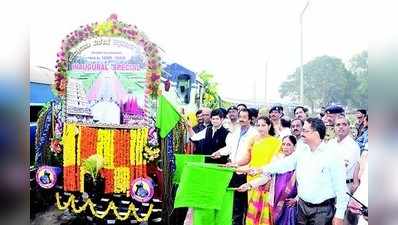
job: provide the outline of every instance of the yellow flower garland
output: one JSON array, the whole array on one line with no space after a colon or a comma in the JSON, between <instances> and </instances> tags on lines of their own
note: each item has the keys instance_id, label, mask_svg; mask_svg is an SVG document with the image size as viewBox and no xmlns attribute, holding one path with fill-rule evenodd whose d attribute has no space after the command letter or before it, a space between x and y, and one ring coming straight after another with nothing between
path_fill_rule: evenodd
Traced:
<instances>
[{"instance_id":1,"label":"yellow flower garland","mask_svg":"<svg viewBox=\"0 0 398 225\"><path fill-rule=\"evenodd\" d=\"M81 164L80 163L80 155L78 150L78 154L76 157L75 150L75 144L76 140L75 135L77 131L77 129L76 124L66 124L63 131L63 142L64 148L63 159L63 163L64 167L67 166L75 165L76 159L77 156L77 165Z\"/></svg>"},{"instance_id":2,"label":"yellow flower garland","mask_svg":"<svg viewBox=\"0 0 398 225\"><path fill-rule=\"evenodd\" d=\"M130 186L130 169L127 167L116 167L114 171L114 192L117 193L124 193L128 191Z\"/></svg>"},{"instance_id":3,"label":"yellow flower garland","mask_svg":"<svg viewBox=\"0 0 398 225\"><path fill-rule=\"evenodd\" d=\"M135 150L136 142L137 130L130 130L130 163L131 165L135 165L136 159Z\"/></svg>"},{"instance_id":4,"label":"yellow flower garland","mask_svg":"<svg viewBox=\"0 0 398 225\"><path fill-rule=\"evenodd\" d=\"M110 169L114 168L114 142L113 144L114 136L114 130L107 130L106 137L107 138L105 147L104 152L104 168Z\"/></svg>"},{"instance_id":5,"label":"yellow flower garland","mask_svg":"<svg viewBox=\"0 0 398 225\"><path fill-rule=\"evenodd\" d=\"M102 219L108 214L110 210L113 210L113 212L117 219L123 221L127 219L128 219L131 214L132 213L135 218L138 222L148 221L149 218L152 213L154 205L150 204L148 211L144 217L139 217L136 212L136 209L133 203L129 204L128 210L124 216L121 216L119 212L118 213L118 208L112 200L109 204L107 208L103 213L99 214L95 209L95 204L89 199L81 206L77 209L76 206L75 201L75 197L72 193L68 200L65 204L61 205L60 196L58 192L56 194L56 205L58 209L63 210L68 209L70 205L71 209L72 207L73 212L78 214L86 210L87 206L89 207L92 214L94 216L100 219Z\"/></svg>"},{"instance_id":6,"label":"yellow flower garland","mask_svg":"<svg viewBox=\"0 0 398 225\"><path fill-rule=\"evenodd\" d=\"M148 139L148 130L150 129L146 128L143 128L142 142L142 146L140 146L141 148L139 149L140 153L141 160L143 165L144 165L145 168L146 165L146 161L143 157L144 147L146 146Z\"/></svg>"},{"instance_id":7,"label":"yellow flower garland","mask_svg":"<svg viewBox=\"0 0 398 225\"><path fill-rule=\"evenodd\" d=\"M104 168L109 169L113 169L114 167L113 158L114 160L114 147L113 143L114 131L112 130L99 129L98 131L97 146L97 154L104 157Z\"/></svg>"},{"instance_id":8,"label":"yellow flower garland","mask_svg":"<svg viewBox=\"0 0 398 225\"><path fill-rule=\"evenodd\" d=\"M105 21L107 22L100 23L93 29L95 33L99 36L110 36L112 33L113 24L112 21Z\"/></svg>"},{"instance_id":9,"label":"yellow flower garland","mask_svg":"<svg viewBox=\"0 0 398 225\"><path fill-rule=\"evenodd\" d=\"M86 172L85 168L84 167L80 167L80 192L83 193L84 191L84 176Z\"/></svg>"},{"instance_id":10,"label":"yellow flower garland","mask_svg":"<svg viewBox=\"0 0 398 225\"><path fill-rule=\"evenodd\" d=\"M104 136L104 130L102 129L98 129L97 134L97 145L96 150L98 155L103 156L104 156L104 140L103 142Z\"/></svg>"},{"instance_id":11,"label":"yellow flower garland","mask_svg":"<svg viewBox=\"0 0 398 225\"><path fill-rule=\"evenodd\" d=\"M140 165L142 164L141 161L141 152L138 150L141 148L142 142L142 129L139 129L137 130L136 143L135 153L136 157L136 165Z\"/></svg>"}]
</instances>

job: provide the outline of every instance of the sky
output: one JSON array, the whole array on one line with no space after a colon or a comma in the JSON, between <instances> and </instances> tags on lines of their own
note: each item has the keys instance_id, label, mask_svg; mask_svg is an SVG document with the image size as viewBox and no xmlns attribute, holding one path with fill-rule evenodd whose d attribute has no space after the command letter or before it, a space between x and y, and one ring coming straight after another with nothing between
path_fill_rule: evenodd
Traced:
<instances>
[{"instance_id":1,"label":"sky","mask_svg":"<svg viewBox=\"0 0 398 225\"><path fill-rule=\"evenodd\" d=\"M56 1L35 1L31 3L29 20L30 58L31 67L40 66L54 68L57 54L61 41L67 34L82 25L106 20L111 13L116 13L121 21L134 25L165 51L167 60L176 62L195 72L206 70L214 74L222 98L237 101L281 101L278 90L281 83L300 66L300 30L299 15L308 0L248 1L214 1L207 0L195 1L191 0L141 1L136 0L124 1L78 1L73 0L62 3ZM344 1L340 0L312 0L304 14L303 56L304 63L322 55L336 56L347 62L349 58L368 48L367 4L359 0ZM265 77L267 73L267 85Z\"/></svg>"}]
</instances>

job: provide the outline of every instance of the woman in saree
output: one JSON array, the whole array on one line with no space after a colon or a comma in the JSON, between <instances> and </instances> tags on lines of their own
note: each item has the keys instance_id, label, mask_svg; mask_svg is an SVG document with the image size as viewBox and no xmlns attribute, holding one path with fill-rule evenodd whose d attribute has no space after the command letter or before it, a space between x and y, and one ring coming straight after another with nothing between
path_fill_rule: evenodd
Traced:
<instances>
[{"instance_id":1,"label":"woman in saree","mask_svg":"<svg viewBox=\"0 0 398 225\"><path fill-rule=\"evenodd\" d=\"M269 201L271 215L272 219L272 224L277 225L295 225L297 222L297 210L296 206L297 200L297 189L295 171L290 171L285 173L276 175L271 178L269 177L261 177L251 181L239 187L238 191L244 191L261 186L266 183L271 183L270 194L270 203ZM297 142L295 137L291 135L285 136L282 140L282 150L280 154L276 155L272 161L279 160L292 154L295 150L295 146Z\"/></svg>"},{"instance_id":2,"label":"woman in saree","mask_svg":"<svg viewBox=\"0 0 398 225\"><path fill-rule=\"evenodd\" d=\"M259 168L266 166L279 151L281 147L281 141L277 138L274 137L269 134L269 129L271 125L271 122L268 117L261 116L257 120L256 126L259 134L253 138L247 150L246 158L241 161L246 161L246 165L239 163L239 165L245 165L239 167L236 169L237 173L247 173L252 168ZM269 203L270 197L269 190L271 185L267 184L248 191L248 208L246 216L246 225L268 225L272 224L270 213L270 207ZM261 175L248 175L247 178L248 182L257 179Z\"/></svg>"}]
</instances>

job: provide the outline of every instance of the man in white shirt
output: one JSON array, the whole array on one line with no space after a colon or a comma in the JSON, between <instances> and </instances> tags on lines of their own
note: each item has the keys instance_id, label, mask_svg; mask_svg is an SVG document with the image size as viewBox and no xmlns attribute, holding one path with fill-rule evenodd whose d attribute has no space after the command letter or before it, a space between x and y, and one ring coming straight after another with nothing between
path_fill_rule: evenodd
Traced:
<instances>
[{"instance_id":1,"label":"man in white shirt","mask_svg":"<svg viewBox=\"0 0 398 225\"><path fill-rule=\"evenodd\" d=\"M236 164L241 161L245 158L246 152L249 145L249 141L255 136L257 132L255 128L250 125L252 117L248 109L244 108L238 112L240 128L236 129L233 133L228 133L226 140L226 146L220 149L212 154L212 158L217 159L223 156L229 156L230 164ZM248 204L247 192L239 192L235 191L234 195L233 212L233 225L244 225L245 221L245 215L247 210ZM247 182L246 175L244 174L238 174L234 173L229 186L236 188L243 184Z\"/></svg>"},{"instance_id":2,"label":"man in white shirt","mask_svg":"<svg viewBox=\"0 0 398 225\"><path fill-rule=\"evenodd\" d=\"M235 131L228 134L226 140L226 146L215 152L212 155L213 158L218 158L221 156L229 156L229 160L230 164L236 164L243 158L246 153L249 143L250 139L254 137L257 133L257 129L249 124L251 119L249 111L246 109L242 109L244 110L239 111L239 123L240 125L238 129L235 129Z\"/></svg>"},{"instance_id":3,"label":"man in white shirt","mask_svg":"<svg viewBox=\"0 0 398 225\"><path fill-rule=\"evenodd\" d=\"M332 139L328 144L333 148L344 161L346 168L346 181L347 187L350 193L354 193L359 185L358 173L359 171L360 149L359 146L351 136L350 133L350 126L349 122L346 117L342 114L336 116L334 127L335 125L335 130L336 138ZM357 224L357 217L349 211L347 211L343 222L347 225L352 225Z\"/></svg>"},{"instance_id":4,"label":"man in white shirt","mask_svg":"<svg viewBox=\"0 0 398 225\"><path fill-rule=\"evenodd\" d=\"M305 122L303 129L303 140L306 145L299 146L294 153L285 158L270 164L259 170L253 169L251 173L254 174L260 172L267 176L271 174L282 173L289 171L296 170L297 181L298 185L298 194L299 198L298 205L298 225L326 225L330 224L337 225L343 225L343 220L348 201L348 196L346 195L347 187L345 183L345 171L344 162L337 155L335 150L323 142L326 132L326 128L322 120L318 118L308 118Z\"/></svg>"},{"instance_id":5,"label":"man in white shirt","mask_svg":"<svg viewBox=\"0 0 398 225\"><path fill-rule=\"evenodd\" d=\"M335 149L340 157L344 160L346 168L346 181L348 190L352 193L354 193L359 184L358 176L359 168L360 153L360 149L358 145L355 141L350 135L350 125L348 119L343 115L338 115L335 121L335 128L336 138L332 139L328 144L332 145L333 149Z\"/></svg>"}]
</instances>

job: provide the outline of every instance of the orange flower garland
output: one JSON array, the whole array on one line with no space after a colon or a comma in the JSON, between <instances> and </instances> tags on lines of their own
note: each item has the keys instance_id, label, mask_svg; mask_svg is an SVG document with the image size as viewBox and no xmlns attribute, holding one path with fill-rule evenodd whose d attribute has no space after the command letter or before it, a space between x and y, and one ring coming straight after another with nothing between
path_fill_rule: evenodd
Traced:
<instances>
[{"instance_id":1,"label":"orange flower garland","mask_svg":"<svg viewBox=\"0 0 398 225\"><path fill-rule=\"evenodd\" d=\"M78 191L80 188L80 182L78 178L79 173L80 169L78 166L74 166L74 165L72 166L64 166L63 171L64 180L63 182L64 190L67 191Z\"/></svg>"},{"instance_id":2,"label":"orange flower garland","mask_svg":"<svg viewBox=\"0 0 398 225\"><path fill-rule=\"evenodd\" d=\"M114 139L115 151L114 164L117 168L121 166L125 167L130 165L130 134L128 131L122 130L116 130L115 133Z\"/></svg>"},{"instance_id":3,"label":"orange flower garland","mask_svg":"<svg viewBox=\"0 0 398 225\"><path fill-rule=\"evenodd\" d=\"M105 179L105 193L113 193L114 189L114 178L113 169L102 169L100 172L101 176Z\"/></svg>"},{"instance_id":4,"label":"orange flower garland","mask_svg":"<svg viewBox=\"0 0 398 225\"><path fill-rule=\"evenodd\" d=\"M97 153L96 149L97 145L97 129L88 127L81 126L80 129L79 141L80 149L80 154L81 162L93 155Z\"/></svg>"}]
</instances>

